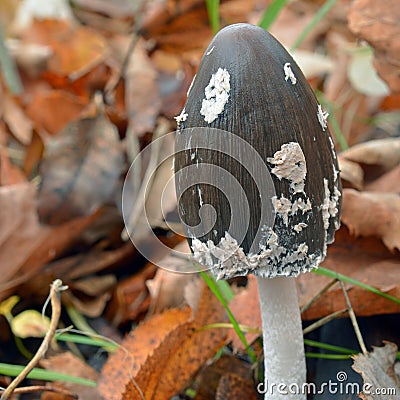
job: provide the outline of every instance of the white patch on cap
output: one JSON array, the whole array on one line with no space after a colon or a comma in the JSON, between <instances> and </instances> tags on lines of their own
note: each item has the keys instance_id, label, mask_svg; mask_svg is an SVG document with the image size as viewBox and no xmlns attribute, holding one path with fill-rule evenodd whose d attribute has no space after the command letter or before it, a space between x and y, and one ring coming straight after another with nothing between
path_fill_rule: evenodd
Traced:
<instances>
[{"instance_id":1,"label":"white patch on cap","mask_svg":"<svg viewBox=\"0 0 400 400\"><path fill-rule=\"evenodd\" d=\"M226 279L238 276L244 276L250 273L266 278L271 278L279 276L298 276L300 273L305 272L318 268L322 258L319 253L309 254L309 249L306 243L301 243L295 248L289 249L279 243L278 235L270 228L267 229L267 240L265 245L260 245L260 253L246 255L243 249L233 237L227 232L217 245L210 239L205 243L194 237L191 245L194 259L199 263L212 269L212 272L216 275L217 279Z\"/></svg>"},{"instance_id":2,"label":"white patch on cap","mask_svg":"<svg viewBox=\"0 0 400 400\"><path fill-rule=\"evenodd\" d=\"M281 150L277 151L272 158L267 158L267 162L268 162L276 166L270 171L280 179L284 178L290 181L290 187L294 193L304 192L304 188L307 171L305 157L303 152L299 144L294 142L281 145Z\"/></svg>"},{"instance_id":3,"label":"white patch on cap","mask_svg":"<svg viewBox=\"0 0 400 400\"><path fill-rule=\"evenodd\" d=\"M308 226L306 223L301 222L299 223L294 226L294 230L298 233L299 233L303 230L302 229Z\"/></svg>"},{"instance_id":4,"label":"white patch on cap","mask_svg":"<svg viewBox=\"0 0 400 400\"><path fill-rule=\"evenodd\" d=\"M230 75L226 69L219 68L215 74L212 74L209 84L205 87L205 97L202 102L202 106L200 111L201 115L203 115L206 122L209 123L213 122L223 111L226 104L229 98L230 86Z\"/></svg>"},{"instance_id":5,"label":"white patch on cap","mask_svg":"<svg viewBox=\"0 0 400 400\"><path fill-rule=\"evenodd\" d=\"M325 131L327 128L327 119L329 115L329 113L325 111L323 111L322 107L319 103L318 106L318 110L317 114L318 120L321 126L323 131Z\"/></svg>"},{"instance_id":6,"label":"white patch on cap","mask_svg":"<svg viewBox=\"0 0 400 400\"><path fill-rule=\"evenodd\" d=\"M188 115L185 111L185 108L183 108L183 109L179 115L174 117L177 123L177 127L179 128L181 123L187 120Z\"/></svg>"},{"instance_id":7,"label":"white patch on cap","mask_svg":"<svg viewBox=\"0 0 400 400\"><path fill-rule=\"evenodd\" d=\"M307 198L307 200L305 203L302 198L296 199L293 202L282 195L278 200L277 196L273 196L271 199L276 214L282 218L285 225L288 226L289 221L289 217L293 216L299 211L301 211L303 215L308 211L312 210L310 199Z\"/></svg>"},{"instance_id":8,"label":"white patch on cap","mask_svg":"<svg viewBox=\"0 0 400 400\"><path fill-rule=\"evenodd\" d=\"M291 83L294 85L296 84L297 80L292 70L289 62L284 64L285 81L288 81L290 78Z\"/></svg>"},{"instance_id":9,"label":"white patch on cap","mask_svg":"<svg viewBox=\"0 0 400 400\"><path fill-rule=\"evenodd\" d=\"M338 205L341 194L336 186L334 187L334 191L335 192L331 193L328 185L328 180L324 177L324 187L325 195L324 200L322 206L322 215L325 232L329 229L329 221L331 217L334 218L338 213Z\"/></svg>"}]
</instances>

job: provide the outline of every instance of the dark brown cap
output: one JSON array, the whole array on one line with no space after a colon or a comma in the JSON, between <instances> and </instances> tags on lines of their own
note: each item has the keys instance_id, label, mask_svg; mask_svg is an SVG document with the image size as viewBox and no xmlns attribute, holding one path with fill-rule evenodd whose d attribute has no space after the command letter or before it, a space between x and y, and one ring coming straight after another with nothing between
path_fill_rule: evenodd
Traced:
<instances>
[{"instance_id":1,"label":"dark brown cap","mask_svg":"<svg viewBox=\"0 0 400 400\"><path fill-rule=\"evenodd\" d=\"M252 273L261 277L294 276L317 267L325 257L327 244L333 242L335 230L339 227L341 203L341 185L335 151L326 121L328 115L322 109L301 70L283 46L270 34L261 28L247 24L235 24L222 29L211 42L202 59L182 113L177 119L179 123L176 137L175 176L180 216L195 258L201 263L211 268L219 279Z\"/></svg>"}]
</instances>

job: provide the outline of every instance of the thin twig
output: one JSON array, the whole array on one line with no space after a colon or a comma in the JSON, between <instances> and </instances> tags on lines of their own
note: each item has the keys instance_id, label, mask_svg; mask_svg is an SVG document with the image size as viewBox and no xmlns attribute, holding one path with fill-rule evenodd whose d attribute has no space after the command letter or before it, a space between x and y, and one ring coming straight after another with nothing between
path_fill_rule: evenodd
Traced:
<instances>
[{"instance_id":1,"label":"thin twig","mask_svg":"<svg viewBox=\"0 0 400 400\"><path fill-rule=\"evenodd\" d=\"M71 392L65 389L49 386L27 386L29 387L25 387L15 388L13 392L15 394L23 394L39 392L44 392L44 391L57 393L66 396L70 397L74 399L78 399L79 397L78 395Z\"/></svg>"},{"instance_id":2,"label":"thin twig","mask_svg":"<svg viewBox=\"0 0 400 400\"><path fill-rule=\"evenodd\" d=\"M333 285L337 283L337 281L339 280L335 279L331 281L319 292L306 304L300 309L301 313L302 314L312 306L320 297L330 289Z\"/></svg>"},{"instance_id":3,"label":"thin twig","mask_svg":"<svg viewBox=\"0 0 400 400\"><path fill-rule=\"evenodd\" d=\"M346 308L341 310L332 313L320 319L314 323L303 329L303 333L304 335L311 332L312 331L319 328L332 320L337 318L345 313L347 313L348 309Z\"/></svg>"},{"instance_id":4,"label":"thin twig","mask_svg":"<svg viewBox=\"0 0 400 400\"><path fill-rule=\"evenodd\" d=\"M27 376L43 357L44 357L53 338L58 324L61 312L60 296L59 293L69 287L63 286L61 279L57 279L51 284L49 298L50 296L52 311L52 315L49 328L39 348L34 356L21 372L9 385L1 396L0 400L8 400L17 387Z\"/></svg>"},{"instance_id":5,"label":"thin twig","mask_svg":"<svg viewBox=\"0 0 400 400\"><path fill-rule=\"evenodd\" d=\"M346 302L348 309L349 315L357 338L361 349L364 355L367 355L368 353L358 325L356 317L349 298L345 287L343 282L341 280L340 283Z\"/></svg>"}]
</instances>

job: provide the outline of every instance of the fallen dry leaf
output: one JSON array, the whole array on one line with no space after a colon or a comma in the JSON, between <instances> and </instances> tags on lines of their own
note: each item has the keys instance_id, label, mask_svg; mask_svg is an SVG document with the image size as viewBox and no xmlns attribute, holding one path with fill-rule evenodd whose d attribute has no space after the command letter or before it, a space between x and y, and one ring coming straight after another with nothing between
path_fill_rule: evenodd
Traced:
<instances>
[{"instance_id":1,"label":"fallen dry leaf","mask_svg":"<svg viewBox=\"0 0 400 400\"><path fill-rule=\"evenodd\" d=\"M340 171L340 175L342 182L342 187L351 187L360 190L363 188L364 181L363 183L364 174L363 170L359 164L355 162L349 160L339 154L338 158Z\"/></svg>"},{"instance_id":2,"label":"fallen dry leaf","mask_svg":"<svg viewBox=\"0 0 400 400\"><path fill-rule=\"evenodd\" d=\"M362 237L356 238L350 234L346 227L342 226L335 236L335 242L328 247L328 254L322 266L367 284L395 297L400 298L399 276L400 264L399 253L392 254L379 239L372 237ZM400 305L352 284L346 284L352 306L357 316L365 316L395 313L400 312ZM347 307L341 288L335 284L303 314L303 319L307 320L320 318L336 311ZM305 305L321 291L332 279L314 273L300 274L297 280L297 286L300 298L300 306Z\"/></svg>"},{"instance_id":3,"label":"fallen dry leaf","mask_svg":"<svg viewBox=\"0 0 400 400\"><path fill-rule=\"evenodd\" d=\"M158 268L154 278L146 281L146 284L149 290L151 298L150 313L159 313L169 308L178 307L184 303L185 286L193 279L193 276L189 274L181 274Z\"/></svg>"},{"instance_id":4,"label":"fallen dry leaf","mask_svg":"<svg viewBox=\"0 0 400 400\"><path fill-rule=\"evenodd\" d=\"M0 186L5 186L23 183L27 181L26 177L23 173L18 167L11 163L8 152L7 144L7 140L5 132L5 128L2 122L0 120Z\"/></svg>"},{"instance_id":5,"label":"fallen dry leaf","mask_svg":"<svg viewBox=\"0 0 400 400\"><path fill-rule=\"evenodd\" d=\"M233 314L240 324L254 328L258 328L261 329L261 316L257 280L255 276L249 274L247 285L245 289L238 293L230 303L229 306ZM243 349L243 344L233 329L229 331L228 338L232 343L234 350L239 349ZM252 343L260 334L255 333L244 333L248 343Z\"/></svg>"},{"instance_id":6,"label":"fallen dry leaf","mask_svg":"<svg viewBox=\"0 0 400 400\"><path fill-rule=\"evenodd\" d=\"M33 127L30 119L28 119L21 107L17 103L14 99L7 95L3 97L2 102L3 109L2 111L4 120L8 127L10 131L22 144L27 145L29 144L32 138L32 131Z\"/></svg>"},{"instance_id":7,"label":"fallen dry leaf","mask_svg":"<svg viewBox=\"0 0 400 400\"><path fill-rule=\"evenodd\" d=\"M351 234L358 236L374 236L380 238L387 247L392 251L396 249L400 250L400 195L393 193L365 192L359 192L353 189L343 189L343 196L342 221L349 229Z\"/></svg>"},{"instance_id":8,"label":"fallen dry leaf","mask_svg":"<svg viewBox=\"0 0 400 400\"><path fill-rule=\"evenodd\" d=\"M255 395L253 380L253 375L254 371L251 364L236 356L229 354L224 354L216 360L215 360L210 364L206 364L205 366L196 377L194 384L196 391L196 400L207 400L216 398L217 391L220 393L225 391L225 387L229 386L233 394L235 390L230 384L236 378L231 379L225 375L240 377L241 381L236 385L238 388L245 387L245 391L241 391L242 396L237 399L253 399L252 395ZM232 399L228 392L226 392L224 397L220 399Z\"/></svg>"},{"instance_id":9,"label":"fallen dry leaf","mask_svg":"<svg viewBox=\"0 0 400 400\"><path fill-rule=\"evenodd\" d=\"M2 268L2 273L0 277L0 300L6 298L12 290L37 274L44 266L48 262L53 259L61 252L70 246L82 230L90 224L97 216L93 214L83 218L73 220L56 228L41 226L38 220L37 210L36 189L32 183L24 183L0 187L0 264Z\"/></svg>"},{"instance_id":10,"label":"fallen dry leaf","mask_svg":"<svg viewBox=\"0 0 400 400\"><path fill-rule=\"evenodd\" d=\"M400 34L400 27L398 22L400 19L400 11L397 0L383 0L379 2L372 0L354 0L349 8L348 18L350 30L359 37L370 43L375 48L375 59L374 64L378 73L387 83L393 92L400 92L400 82L398 78L398 70L400 62L400 44L397 39Z\"/></svg>"},{"instance_id":11,"label":"fallen dry leaf","mask_svg":"<svg viewBox=\"0 0 400 400\"><path fill-rule=\"evenodd\" d=\"M39 19L35 19L20 35L26 42L35 43L47 46L53 51L48 61L49 68L48 72L57 76L66 77L73 81L86 73L104 60L107 55L107 47L104 38L96 31L84 26L75 25L63 20Z\"/></svg>"},{"instance_id":12,"label":"fallen dry leaf","mask_svg":"<svg viewBox=\"0 0 400 400\"><path fill-rule=\"evenodd\" d=\"M386 171L390 170L395 166L400 163L400 138L386 138L388 139L373 140L355 145L344 152L341 153L341 157L362 164L372 165L381 167Z\"/></svg>"},{"instance_id":13,"label":"fallen dry leaf","mask_svg":"<svg viewBox=\"0 0 400 400\"><path fill-rule=\"evenodd\" d=\"M46 91L37 91L33 96L27 107L26 112L33 122L38 132L44 131L52 135L58 134L67 124L77 120L80 116L84 108L88 105L88 101L63 90L48 90ZM46 113L42 111L46 109Z\"/></svg>"},{"instance_id":14,"label":"fallen dry leaf","mask_svg":"<svg viewBox=\"0 0 400 400\"><path fill-rule=\"evenodd\" d=\"M399 254L393 255L377 238L356 238L349 234L347 227L343 226L336 233L335 242L328 247L327 257L321 266L345 275L374 287L387 294L400 298L399 278L400 262ZM249 276L248 286L233 299L230 306L239 323L261 330L261 325L258 294L256 280L253 276ZM396 313L400 311L400 306L393 302L354 285L346 284L352 306L357 316L368 316L372 315ZM347 308L342 289L336 284L319 298L302 316L303 320L312 320L321 318L341 309ZM300 275L296 280L300 306L301 307L309 303L332 279L313 273L306 273ZM233 331L228 334L235 348L243 350L243 346ZM257 335L247 333L246 338L251 341Z\"/></svg>"},{"instance_id":15,"label":"fallen dry leaf","mask_svg":"<svg viewBox=\"0 0 400 400\"><path fill-rule=\"evenodd\" d=\"M156 315L143 322L125 338L120 347L115 353L111 355L101 371L98 388L99 392L104 399L109 400L121 400L125 387L131 379L134 379L147 359L162 342L167 335L182 325L186 325L191 316L191 311L189 307L182 309L172 309L167 311L162 314Z\"/></svg>"},{"instance_id":16,"label":"fallen dry leaf","mask_svg":"<svg viewBox=\"0 0 400 400\"><path fill-rule=\"evenodd\" d=\"M170 332L166 338L146 361L136 377L136 383L142 390L146 399L167 400L186 385L190 379L207 360L213 357L218 349L223 345L226 334L224 329L217 328L201 330L206 325L225 321L226 317L223 307L201 280L201 298L193 320L179 326L174 332ZM128 382L123 399L131 399L138 394L136 386L132 382Z\"/></svg>"},{"instance_id":17,"label":"fallen dry leaf","mask_svg":"<svg viewBox=\"0 0 400 400\"><path fill-rule=\"evenodd\" d=\"M159 88L157 80L158 75L144 47L144 43L141 41L136 45L125 72L126 87L125 96L128 120L135 135L141 136L147 132L152 132L155 126L156 119L159 113L161 106L161 102Z\"/></svg>"},{"instance_id":18,"label":"fallen dry leaf","mask_svg":"<svg viewBox=\"0 0 400 400\"><path fill-rule=\"evenodd\" d=\"M384 342L384 347L373 347L373 351L365 355L361 354L353 356L354 361L352 368L362 376L364 384L363 392L359 394L359 398L366 400L395 400L399 399L400 389L400 377L395 372L394 366L397 355L397 347L394 343Z\"/></svg>"},{"instance_id":19,"label":"fallen dry leaf","mask_svg":"<svg viewBox=\"0 0 400 400\"><path fill-rule=\"evenodd\" d=\"M223 400L227 399L234 400L257 400L257 395L252 382L244 379L239 375L231 373L223 375L220 380L218 386L216 395L215 400Z\"/></svg>"},{"instance_id":20,"label":"fallen dry leaf","mask_svg":"<svg viewBox=\"0 0 400 400\"><path fill-rule=\"evenodd\" d=\"M113 293L112 298L107 307L106 316L114 326L118 326L132 320L137 320L139 316L145 315L150 306L151 300L146 286L146 282L148 279L153 278L157 268L155 265L148 263L142 270L127 278L119 282Z\"/></svg>"},{"instance_id":21,"label":"fallen dry leaf","mask_svg":"<svg viewBox=\"0 0 400 400\"><path fill-rule=\"evenodd\" d=\"M39 203L38 210L41 220L49 224L59 224L77 217L90 214L110 199L112 195L122 171L123 163L123 157L117 130L109 121L105 115L100 112L95 118L86 118L70 124L53 139L47 143L44 157L40 168L42 179L39 194Z\"/></svg>"},{"instance_id":22,"label":"fallen dry leaf","mask_svg":"<svg viewBox=\"0 0 400 400\"><path fill-rule=\"evenodd\" d=\"M21 266L31 254L47 236L50 232L49 228L43 227L39 224L36 211L36 192L34 186L28 182L20 184L0 187L0 264L2 267L2 273L0 277L0 284L3 284L13 277L19 274Z\"/></svg>"},{"instance_id":23,"label":"fallen dry leaf","mask_svg":"<svg viewBox=\"0 0 400 400\"><path fill-rule=\"evenodd\" d=\"M400 181L400 164L395 167L390 171L384 174L377 179L368 184L365 189L369 191L385 193L391 192L394 193L399 192L398 184Z\"/></svg>"},{"instance_id":24,"label":"fallen dry leaf","mask_svg":"<svg viewBox=\"0 0 400 400\"><path fill-rule=\"evenodd\" d=\"M76 356L69 352L66 352L40 361L41 366L48 370L65 374L72 376L91 380L96 382L98 378L98 373L91 367ZM97 388L77 384L68 382L57 383L56 386L66 389L77 395L82 399L95 399L99 398ZM43 400L59 400L60 398L56 394L44 393L41 398ZM65 397L61 397L62 400Z\"/></svg>"},{"instance_id":25,"label":"fallen dry leaf","mask_svg":"<svg viewBox=\"0 0 400 400\"><path fill-rule=\"evenodd\" d=\"M116 284L116 277L111 274L106 275L86 277L76 281L71 282L65 281L65 282L71 290L64 293L64 301L69 304L72 304L77 311L86 316L92 318L98 317L102 314L107 303L111 296L112 290Z\"/></svg>"}]
</instances>

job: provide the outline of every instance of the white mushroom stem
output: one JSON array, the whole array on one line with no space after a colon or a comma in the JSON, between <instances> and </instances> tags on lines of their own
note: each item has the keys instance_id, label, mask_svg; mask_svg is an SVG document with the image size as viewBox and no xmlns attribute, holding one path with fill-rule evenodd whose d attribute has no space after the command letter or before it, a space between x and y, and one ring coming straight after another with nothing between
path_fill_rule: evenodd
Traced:
<instances>
[{"instance_id":1,"label":"white mushroom stem","mask_svg":"<svg viewBox=\"0 0 400 400\"><path fill-rule=\"evenodd\" d=\"M306 394L302 394L301 390L306 382L306 370L303 335L295 278L289 277L279 277L275 278L257 278L261 310L263 334L265 377L263 392L265 391L265 400L276 400L280 399L291 400L306 400ZM296 390L299 388L300 392L284 394L282 391Z\"/></svg>"}]
</instances>

